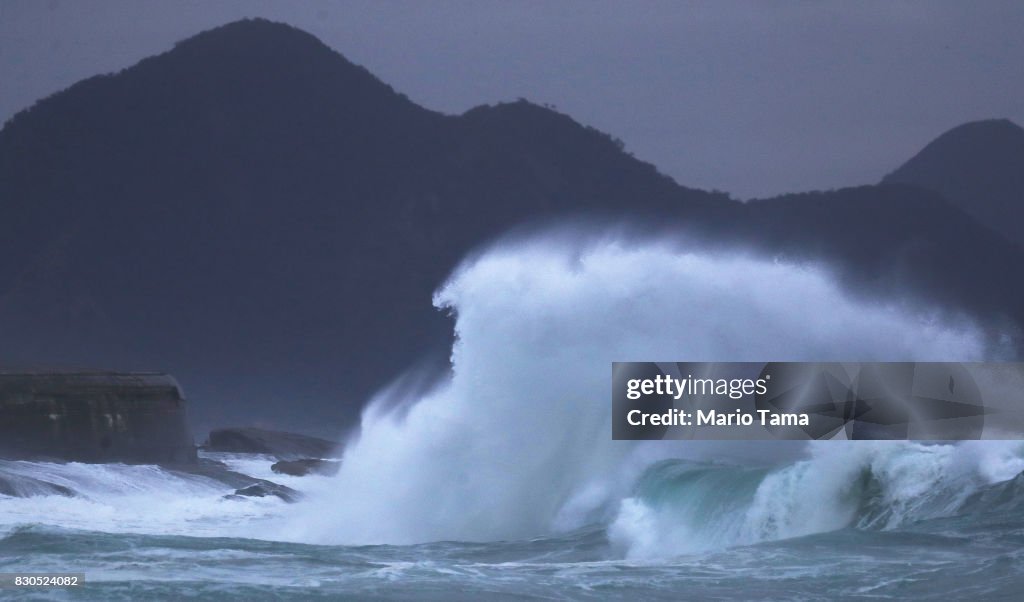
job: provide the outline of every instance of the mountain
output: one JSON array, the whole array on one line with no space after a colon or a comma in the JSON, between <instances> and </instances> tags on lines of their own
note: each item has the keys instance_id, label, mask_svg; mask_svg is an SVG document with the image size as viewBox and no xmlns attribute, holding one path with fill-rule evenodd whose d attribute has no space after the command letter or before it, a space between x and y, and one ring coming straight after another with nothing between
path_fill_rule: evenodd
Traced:
<instances>
[{"instance_id":1,"label":"mountain","mask_svg":"<svg viewBox=\"0 0 1024 602\"><path fill-rule=\"evenodd\" d=\"M948 311L969 311L991 323L996 337L1024 318L1024 284L1014 278L1024 254L933 192L891 184L741 203L719 194L685 188L624 151L621 142L557 112L523 101L479 107L456 116L423 109L305 32L264 20L245 20L200 34L121 72L87 79L18 113L0 132L0 365L173 371L185 389L198 430L231 423L336 435L340 426L353 424L367 397L424 357L443 364L450 345L451 323L431 306L431 294L468 252L517 225L576 218L635 222L661 233L687 230L691 237L722 245L742 243L763 253L832 263L846 285L863 294L912 295Z\"/></svg>"},{"instance_id":2,"label":"mountain","mask_svg":"<svg viewBox=\"0 0 1024 602\"><path fill-rule=\"evenodd\" d=\"M1024 247L1024 129L1006 118L967 123L956 127L938 137L911 159L883 179L887 183L905 183L936 191L982 223L1002 234L1008 239Z\"/></svg>"},{"instance_id":3,"label":"mountain","mask_svg":"<svg viewBox=\"0 0 1024 602\"><path fill-rule=\"evenodd\" d=\"M87 79L17 114L0 132L0 333L6 343L2 362L18 365L174 366L189 395L250 414L201 417L212 425L271 417L272 422L336 423L383 383L434 349L445 354L451 326L431 305L431 294L466 251L519 220L572 211L598 212L633 194L644 197L649 207L710 206L721 198L679 187L650 166L625 155L616 141L565 116L522 102L478 108L456 117L424 110L303 31L262 20L248 20L205 32L119 73Z\"/></svg>"}]
</instances>

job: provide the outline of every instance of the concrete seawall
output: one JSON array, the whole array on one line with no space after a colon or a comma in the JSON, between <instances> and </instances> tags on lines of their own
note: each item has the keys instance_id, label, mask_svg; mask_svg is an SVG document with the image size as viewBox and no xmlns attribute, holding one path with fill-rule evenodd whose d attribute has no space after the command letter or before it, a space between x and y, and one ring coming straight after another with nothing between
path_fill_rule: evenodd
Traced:
<instances>
[{"instance_id":1,"label":"concrete seawall","mask_svg":"<svg viewBox=\"0 0 1024 602\"><path fill-rule=\"evenodd\" d=\"M178 464L191 464L197 461L196 450L186 417L186 403L180 387L173 377L158 373L76 372L0 372L0 458L67 461Z\"/></svg>"}]
</instances>

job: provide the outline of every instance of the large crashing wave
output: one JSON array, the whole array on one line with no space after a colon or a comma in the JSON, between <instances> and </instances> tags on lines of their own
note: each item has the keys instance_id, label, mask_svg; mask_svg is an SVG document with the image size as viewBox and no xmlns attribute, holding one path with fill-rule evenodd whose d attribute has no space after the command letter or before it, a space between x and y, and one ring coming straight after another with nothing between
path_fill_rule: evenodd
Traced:
<instances>
[{"instance_id":1,"label":"large crashing wave","mask_svg":"<svg viewBox=\"0 0 1024 602\"><path fill-rule=\"evenodd\" d=\"M790 538L844 528L881 529L901 527L911 522L957 514L985 492L993 492L993 484L1011 479L1024 470L1024 443L1015 441L991 441L936 445L894 441L846 441L810 443L811 458L773 469L718 465L669 460L651 466L640 479L633 496L624 500L609 530L610 539L627 557L648 558L701 552L727 546ZM1024 502L1015 494L1000 497L1000 501ZM972 510L990 510L990 504Z\"/></svg>"},{"instance_id":2,"label":"large crashing wave","mask_svg":"<svg viewBox=\"0 0 1024 602\"><path fill-rule=\"evenodd\" d=\"M299 507L299 516L282 529L281 537L328 543L407 543L440 540L491 540L530 537L601 520L611 522L611 538L635 555L686 551L687 545L672 545L664 540L696 536L680 525L705 521L674 502L656 503L632 490L643 470L661 458L747 454L764 457L786 447L778 443L702 445L684 442L611 441L609 386L611 361L694 361L975 360L984 357L982 335L972 326L950 327L894 306L853 301L821 270L731 255L710 255L663 244L604 241L585 244L528 243L496 247L462 268L436 295L435 304L455 312L457 341L452 352L453 377L432 390L411 400L377 399L363 414L360 437L346 448L341 473ZM848 466L848 453L871 453L866 447L850 452L822 448L812 462L769 474L763 471L718 478L717 500L699 502L744 519L746 525L720 543L736 543L840 527L854 519L833 479L857 479L857 469L845 469L836 477L819 464ZM801 503L817 487L822 508L808 516L803 509L778 506ZM792 527L801 512L809 519Z\"/></svg>"}]
</instances>

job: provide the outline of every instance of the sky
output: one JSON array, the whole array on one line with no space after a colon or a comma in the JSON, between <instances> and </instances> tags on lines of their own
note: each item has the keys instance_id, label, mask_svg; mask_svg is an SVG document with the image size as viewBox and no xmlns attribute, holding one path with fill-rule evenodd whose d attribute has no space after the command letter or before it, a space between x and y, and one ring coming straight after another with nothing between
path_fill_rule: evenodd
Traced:
<instances>
[{"instance_id":1,"label":"sky","mask_svg":"<svg viewBox=\"0 0 1024 602\"><path fill-rule=\"evenodd\" d=\"M92 75L119 70L200 31L244 17L261 16L305 29L424 107L456 114L478 105L520 98L553 105L560 111L623 140L628 150L686 186L723 190L740 199L876 182L945 130L970 120L1003 117L1024 125L1024 1L833 2L655 2L317 1L0 0L0 122L43 97Z\"/></svg>"}]
</instances>

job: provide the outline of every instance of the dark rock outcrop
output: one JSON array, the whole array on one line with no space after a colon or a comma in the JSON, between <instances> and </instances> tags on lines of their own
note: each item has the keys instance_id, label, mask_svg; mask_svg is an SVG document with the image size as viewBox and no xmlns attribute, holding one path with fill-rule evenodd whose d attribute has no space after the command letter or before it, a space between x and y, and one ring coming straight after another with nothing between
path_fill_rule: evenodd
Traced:
<instances>
[{"instance_id":1,"label":"dark rock outcrop","mask_svg":"<svg viewBox=\"0 0 1024 602\"><path fill-rule=\"evenodd\" d=\"M206 458L200 457L197 464L173 466L169 471L182 476L190 475L203 477L217 481L233 489L242 488L262 482L264 480L232 470L224 463Z\"/></svg>"},{"instance_id":2,"label":"dark rock outcrop","mask_svg":"<svg viewBox=\"0 0 1024 602\"><path fill-rule=\"evenodd\" d=\"M183 476L187 475L200 476L217 481L235 490L233 493L225 495L223 499L239 499L243 497L263 497L269 495L276 496L289 503L297 501L302 494L286 486L268 480L255 477L232 470L222 462L208 458L200 458L197 464L193 465L175 467L170 471Z\"/></svg>"},{"instance_id":3,"label":"dark rock outcrop","mask_svg":"<svg viewBox=\"0 0 1024 602\"><path fill-rule=\"evenodd\" d=\"M300 496L298 492L288 487L268 481L263 481L237 490L232 494L225 496L225 499L237 499L243 497L258 497L275 496L289 503L293 503L298 500Z\"/></svg>"},{"instance_id":4,"label":"dark rock outcrop","mask_svg":"<svg viewBox=\"0 0 1024 602\"><path fill-rule=\"evenodd\" d=\"M175 378L157 373L73 372L34 372L30 373L0 373L0 458L112 463L194 464L197 460L196 450L186 417L186 404Z\"/></svg>"},{"instance_id":5,"label":"dark rock outcrop","mask_svg":"<svg viewBox=\"0 0 1024 602\"><path fill-rule=\"evenodd\" d=\"M313 474L331 476L337 474L340 469L340 462L327 460L305 458L296 460L283 460L276 463L271 466L271 470L276 473L293 476L305 476L309 474Z\"/></svg>"},{"instance_id":6,"label":"dark rock outcrop","mask_svg":"<svg viewBox=\"0 0 1024 602\"><path fill-rule=\"evenodd\" d=\"M319 438L292 433L254 428L225 428L211 431L207 441L202 448L206 451L268 454L283 460L293 460L330 457L339 443Z\"/></svg>"}]
</instances>

